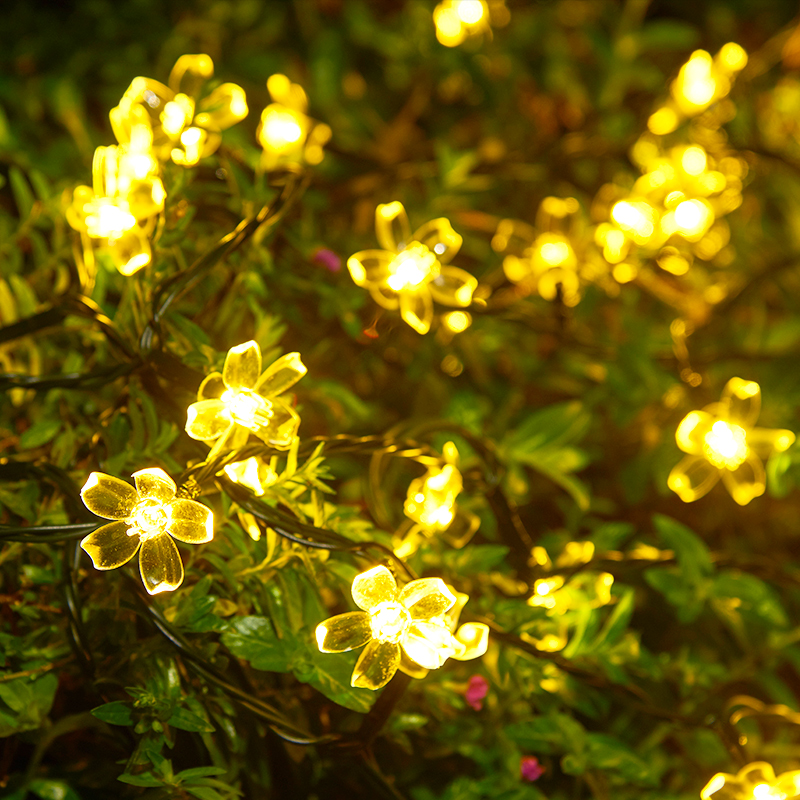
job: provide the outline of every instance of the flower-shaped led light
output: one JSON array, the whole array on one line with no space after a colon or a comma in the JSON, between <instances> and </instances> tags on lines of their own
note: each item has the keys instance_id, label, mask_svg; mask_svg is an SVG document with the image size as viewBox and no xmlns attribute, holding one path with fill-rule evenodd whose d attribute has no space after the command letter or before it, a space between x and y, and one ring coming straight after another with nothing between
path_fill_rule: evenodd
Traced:
<instances>
[{"instance_id":1,"label":"flower-shaped led light","mask_svg":"<svg viewBox=\"0 0 800 800\"><path fill-rule=\"evenodd\" d=\"M271 170L279 166L306 163L314 165L323 161L323 145L331 138L332 132L328 125L316 122L307 116L308 101L306 93L300 85L292 83L284 74L273 74L267 81L267 88L274 102L263 110L257 133L258 142L263 146L262 165L265 170Z\"/></svg>"},{"instance_id":2,"label":"flower-shaped led light","mask_svg":"<svg viewBox=\"0 0 800 800\"><path fill-rule=\"evenodd\" d=\"M760 412L761 394L758 383L732 377L723 390L720 402L709 405L703 410L690 412L681 422L676 432L677 445L688 455L674 467L668 478L668 486L685 502L691 502L705 496L721 478L732 497L739 505L745 505L765 492L766 478L762 461L775 452L783 452L795 442L795 434L789 430L753 428Z\"/></svg>"},{"instance_id":3,"label":"flower-shaped led light","mask_svg":"<svg viewBox=\"0 0 800 800\"><path fill-rule=\"evenodd\" d=\"M466 307L470 305L478 281L466 271L448 265L461 246L462 238L445 218L435 219L423 225L412 236L407 215L402 203L396 201L376 207L376 236L383 250L369 250L356 253L347 260L348 269L355 283L368 289L377 303L390 310L400 308L402 319L420 334L428 333L433 318L433 301L449 306Z\"/></svg>"},{"instance_id":4,"label":"flower-shaped led light","mask_svg":"<svg viewBox=\"0 0 800 800\"><path fill-rule=\"evenodd\" d=\"M285 399L278 396L296 383L307 371L298 353L290 353L277 360L262 374L261 351L256 341L250 341L229 349L222 373L215 372L205 378L198 390L198 402L188 406L186 432L193 438L205 441L212 446L209 459L223 452L243 448L251 432L267 444L279 449L288 449L296 437L301 418Z\"/></svg>"},{"instance_id":5,"label":"flower-shaped led light","mask_svg":"<svg viewBox=\"0 0 800 800\"><path fill-rule=\"evenodd\" d=\"M453 442L448 442L444 449L444 464L431 466L425 475L412 481L409 487L404 507L405 514L412 520L427 530L437 532L446 529L455 517L456 498L463 488L462 476L457 468L458 452Z\"/></svg>"},{"instance_id":6,"label":"flower-shaped led light","mask_svg":"<svg viewBox=\"0 0 800 800\"><path fill-rule=\"evenodd\" d=\"M746 66L748 59L747 52L740 46L732 41L723 46L714 58L705 50L696 50L681 68L677 77L671 85L671 97L665 104L652 114L648 121L648 126L651 132L660 135L671 133L678 127L682 119L695 116L706 110L711 104L725 97L730 91L735 76Z\"/></svg>"},{"instance_id":7,"label":"flower-shaped led light","mask_svg":"<svg viewBox=\"0 0 800 800\"><path fill-rule=\"evenodd\" d=\"M773 767L765 762L753 762L743 767L736 775L725 773L717 773L700 792L701 800L752 800L790 800L800 795L800 770L783 773L776 777Z\"/></svg>"},{"instance_id":8,"label":"flower-shaped led light","mask_svg":"<svg viewBox=\"0 0 800 800\"><path fill-rule=\"evenodd\" d=\"M176 497L176 485L164 471L158 468L149 468L133 473L136 489L126 482L102 473L91 473L81 492L82 501L93 514L114 521L97 529L81 541L81 546L90 557L96 569L103 570L115 569L130 561L138 551L141 577L148 593L154 594L177 589L183 581L184 567L173 539L192 544L200 544L213 540L213 514L207 507L193 500Z\"/></svg>"},{"instance_id":9,"label":"flower-shaped led light","mask_svg":"<svg viewBox=\"0 0 800 800\"><path fill-rule=\"evenodd\" d=\"M487 651L489 638L489 627L483 623L470 622L459 625L460 615L469 598L467 594L456 591L451 585L445 584L447 588L456 598L454 605L444 614L429 620L445 627L452 633L455 640L463 646L449 657L461 661L473 660L484 655ZM403 653L401 659L400 670L416 679L424 678L430 670L416 663Z\"/></svg>"},{"instance_id":10,"label":"flower-shaped led light","mask_svg":"<svg viewBox=\"0 0 800 800\"><path fill-rule=\"evenodd\" d=\"M394 543L394 553L403 559L414 553L423 537L429 537L437 533L448 531L448 538L454 547L461 547L468 541L480 525L480 520L475 514L457 509L456 498L463 488L463 481L458 466L459 454L454 442L447 442L443 449L443 463L436 463L429 466L426 474L413 480L409 486L404 507L405 514L414 525L409 529L400 529Z\"/></svg>"},{"instance_id":11,"label":"flower-shaped led light","mask_svg":"<svg viewBox=\"0 0 800 800\"><path fill-rule=\"evenodd\" d=\"M367 645L356 664L351 680L351 685L376 690L389 682L399 667L412 674L421 669L437 669L450 657L464 656L469 646L454 637L445 616L457 603L457 599L440 578L424 578L412 581L399 590L391 572L382 565L356 576L352 586L352 597L361 610L338 615L318 624L315 634L320 652L340 653ZM481 635L470 629L466 632L477 648L480 644Z\"/></svg>"},{"instance_id":12,"label":"flower-shaped led light","mask_svg":"<svg viewBox=\"0 0 800 800\"><path fill-rule=\"evenodd\" d=\"M166 196L162 181L158 176L158 164L150 154L151 139L149 129L141 125L134 128L133 137L126 147L97 147L93 161L93 186L78 186L74 191L71 204L67 208L66 215L70 226L83 234L85 249L91 250L93 240L108 251L119 271L125 275L132 275L150 262L151 252L148 237L154 226L156 217L163 209Z\"/></svg>"},{"instance_id":13,"label":"flower-shaped led light","mask_svg":"<svg viewBox=\"0 0 800 800\"><path fill-rule=\"evenodd\" d=\"M248 110L244 91L236 84L224 83L200 99L202 86L214 73L213 61L207 54L182 55L173 67L167 86L150 78L138 77L133 80L117 106L110 113L112 128L120 144L128 144L136 125L147 125L152 131L154 153L160 161L171 161L182 166L193 166L202 158L214 153L221 142L221 132L247 116Z\"/></svg>"},{"instance_id":14,"label":"flower-shaped led light","mask_svg":"<svg viewBox=\"0 0 800 800\"><path fill-rule=\"evenodd\" d=\"M508 279L524 293L535 291L544 299L550 301L560 296L566 306L575 306L580 301L583 284L607 280L608 267L598 255L587 250L587 239L582 222L578 214L580 207L575 198L560 198L550 196L543 199L537 212L535 227L517 220L502 219L492 240L492 248L499 252L507 252L503 262L503 269Z\"/></svg>"}]
</instances>

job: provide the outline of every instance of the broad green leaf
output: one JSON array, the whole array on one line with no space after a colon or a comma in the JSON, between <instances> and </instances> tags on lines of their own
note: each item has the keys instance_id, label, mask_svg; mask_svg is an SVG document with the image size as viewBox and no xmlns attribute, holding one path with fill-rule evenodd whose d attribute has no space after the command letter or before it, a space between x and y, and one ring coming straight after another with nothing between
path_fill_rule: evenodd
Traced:
<instances>
[{"instance_id":1,"label":"broad green leaf","mask_svg":"<svg viewBox=\"0 0 800 800\"><path fill-rule=\"evenodd\" d=\"M221 637L224 645L235 655L247 661L256 669L277 672L285 672L289 670L291 651L287 651L286 644L277 637L273 626L269 619L256 616L248 616L231 621L231 628L223 633Z\"/></svg>"},{"instance_id":2,"label":"broad green leaf","mask_svg":"<svg viewBox=\"0 0 800 800\"><path fill-rule=\"evenodd\" d=\"M92 709L91 714L95 717L110 724L124 726L133 725L134 721L131 708L128 703L121 701L113 701Z\"/></svg>"}]
</instances>

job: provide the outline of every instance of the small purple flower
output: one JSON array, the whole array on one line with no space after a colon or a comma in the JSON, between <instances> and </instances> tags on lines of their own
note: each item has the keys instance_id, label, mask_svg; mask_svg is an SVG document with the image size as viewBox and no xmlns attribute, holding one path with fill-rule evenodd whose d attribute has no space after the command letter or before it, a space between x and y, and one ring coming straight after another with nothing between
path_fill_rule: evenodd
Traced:
<instances>
[{"instance_id":1,"label":"small purple flower","mask_svg":"<svg viewBox=\"0 0 800 800\"><path fill-rule=\"evenodd\" d=\"M322 248L318 248L314 253L312 257L313 262L326 268L332 272L337 272L341 269L342 261L340 257L330 249Z\"/></svg>"},{"instance_id":2,"label":"small purple flower","mask_svg":"<svg viewBox=\"0 0 800 800\"><path fill-rule=\"evenodd\" d=\"M520 761L520 771L522 780L529 782L535 782L544 772L544 770L539 763L536 757L532 756L523 756Z\"/></svg>"},{"instance_id":3,"label":"small purple flower","mask_svg":"<svg viewBox=\"0 0 800 800\"><path fill-rule=\"evenodd\" d=\"M488 683L481 675L473 675L469 680L468 686L465 693L465 697L468 703L474 710L479 711L482 709L482 701L488 693L489 687Z\"/></svg>"}]
</instances>

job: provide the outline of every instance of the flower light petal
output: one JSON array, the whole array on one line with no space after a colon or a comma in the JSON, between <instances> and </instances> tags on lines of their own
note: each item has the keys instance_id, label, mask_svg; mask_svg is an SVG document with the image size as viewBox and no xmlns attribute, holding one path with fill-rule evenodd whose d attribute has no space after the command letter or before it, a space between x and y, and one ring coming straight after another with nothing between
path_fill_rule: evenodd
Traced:
<instances>
[{"instance_id":1,"label":"flower light petal","mask_svg":"<svg viewBox=\"0 0 800 800\"><path fill-rule=\"evenodd\" d=\"M187 421L185 427L187 434L192 438L205 441L217 439L225 433L231 425L231 416L224 402L218 399L208 399L199 401L190 405L187 410Z\"/></svg>"},{"instance_id":2,"label":"flower light petal","mask_svg":"<svg viewBox=\"0 0 800 800\"><path fill-rule=\"evenodd\" d=\"M219 399L226 389L223 379L222 373L218 372L211 373L203 380L198 389L198 401L213 399Z\"/></svg>"},{"instance_id":3,"label":"flower light petal","mask_svg":"<svg viewBox=\"0 0 800 800\"><path fill-rule=\"evenodd\" d=\"M98 516L108 519L125 519L131 515L135 506L139 501L137 491L128 483L118 478L102 473L92 472L81 490L81 498L88 509Z\"/></svg>"},{"instance_id":4,"label":"flower light petal","mask_svg":"<svg viewBox=\"0 0 800 800\"><path fill-rule=\"evenodd\" d=\"M425 620L444 614L454 606L457 598L440 578L422 578L410 582L401 590L398 600L407 608L413 619L420 620Z\"/></svg>"},{"instance_id":5,"label":"flower light petal","mask_svg":"<svg viewBox=\"0 0 800 800\"><path fill-rule=\"evenodd\" d=\"M326 653L336 653L348 651L362 646L368 642L372 637L369 615L361 610L338 615L326 620L318 625L315 632L316 640L320 651Z\"/></svg>"},{"instance_id":6,"label":"flower light petal","mask_svg":"<svg viewBox=\"0 0 800 800\"><path fill-rule=\"evenodd\" d=\"M248 429L236 423L231 423L225 433L216 440L207 457L208 461L222 453L239 450L247 444L250 432Z\"/></svg>"},{"instance_id":7,"label":"flower light petal","mask_svg":"<svg viewBox=\"0 0 800 800\"><path fill-rule=\"evenodd\" d=\"M282 393L299 381L307 373L307 369L303 363L299 353L295 352L284 355L274 362L257 381L255 388L264 398L271 398Z\"/></svg>"},{"instance_id":8,"label":"flower light petal","mask_svg":"<svg viewBox=\"0 0 800 800\"><path fill-rule=\"evenodd\" d=\"M155 499L165 503L174 498L177 488L175 483L161 468L150 468L137 471L133 476L139 496L144 499Z\"/></svg>"},{"instance_id":9,"label":"flower light petal","mask_svg":"<svg viewBox=\"0 0 800 800\"><path fill-rule=\"evenodd\" d=\"M400 309L403 320L418 333L423 334L428 332L433 319L433 306L431 294L427 287L423 287L417 291L405 291L400 294Z\"/></svg>"},{"instance_id":10,"label":"flower light petal","mask_svg":"<svg viewBox=\"0 0 800 800\"><path fill-rule=\"evenodd\" d=\"M489 635L489 630L488 626L482 623L465 623L459 627L453 637L464 647L462 652L453 654L452 658L463 661L480 657L485 654L488 647Z\"/></svg>"},{"instance_id":11,"label":"flower light petal","mask_svg":"<svg viewBox=\"0 0 800 800\"><path fill-rule=\"evenodd\" d=\"M231 348L228 352L223 369L223 380L228 389L254 389L261 373L261 354L259 345L252 340Z\"/></svg>"},{"instance_id":12,"label":"flower light petal","mask_svg":"<svg viewBox=\"0 0 800 800\"><path fill-rule=\"evenodd\" d=\"M184 577L184 568L176 546L171 537L165 533L160 533L142 542L139 558L140 573L147 592L152 595L167 591L173 591L181 585Z\"/></svg>"},{"instance_id":13,"label":"flower light petal","mask_svg":"<svg viewBox=\"0 0 800 800\"><path fill-rule=\"evenodd\" d=\"M422 679L428 674L429 670L421 666L411 659L405 651L401 647L401 656L399 666L400 671L416 679Z\"/></svg>"},{"instance_id":14,"label":"flower light petal","mask_svg":"<svg viewBox=\"0 0 800 800\"><path fill-rule=\"evenodd\" d=\"M399 666L401 649L399 644L372 640L367 645L356 663L351 679L351 686L376 690L387 684L395 674Z\"/></svg>"},{"instance_id":15,"label":"flower light petal","mask_svg":"<svg viewBox=\"0 0 800 800\"><path fill-rule=\"evenodd\" d=\"M473 294L478 285L477 279L464 270L454 267L443 267L440 275L427 285L434 300L439 303L450 306L466 307L471 304Z\"/></svg>"},{"instance_id":16,"label":"flower light petal","mask_svg":"<svg viewBox=\"0 0 800 800\"><path fill-rule=\"evenodd\" d=\"M737 469L732 471L727 469L722 470L722 478L725 485L735 502L741 505L746 505L753 499L763 494L766 487L766 476L762 462L755 454L751 454Z\"/></svg>"},{"instance_id":17,"label":"flower light petal","mask_svg":"<svg viewBox=\"0 0 800 800\"><path fill-rule=\"evenodd\" d=\"M715 421L714 417L706 411L693 411L686 415L679 425L676 431L676 441L681 450L691 455L700 455L703 451L703 441L705 436L711 429Z\"/></svg>"},{"instance_id":18,"label":"flower light petal","mask_svg":"<svg viewBox=\"0 0 800 800\"><path fill-rule=\"evenodd\" d=\"M457 652L463 651L463 645L459 644L445 626L429 622L419 621L413 623L403 638L401 642L403 648L412 661L427 669L435 669L441 667L447 659Z\"/></svg>"},{"instance_id":19,"label":"flower light petal","mask_svg":"<svg viewBox=\"0 0 800 800\"><path fill-rule=\"evenodd\" d=\"M378 287L371 287L369 290L372 297L380 306L388 310L397 310L400 306L400 302L398 294L388 286L380 286Z\"/></svg>"},{"instance_id":20,"label":"flower light petal","mask_svg":"<svg viewBox=\"0 0 800 800\"><path fill-rule=\"evenodd\" d=\"M445 218L439 218L430 221L421 226L413 235L413 240L421 242L436 255L441 264L448 264L460 249L463 239L453 228L449 220Z\"/></svg>"},{"instance_id":21,"label":"flower light petal","mask_svg":"<svg viewBox=\"0 0 800 800\"><path fill-rule=\"evenodd\" d=\"M728 412L721 415L729 421L746 428L751 427L756 421L759 415L761 406L761 391L759 385L753 381L748 381L735 377L730 379L724 388L721 397L721 404Z\"/></svg>"},{"instance_id":22,"label":"flower light petal","mask_svg":"<svg viewBox=\"0 0 800 800\"><path fill-rule=\"evenodd\" d=\"M357 606L365 611L369 611L381 602L395 599L397 595L397 586L394 576L385 566L380 565L358 575L354 580L351 589L353 598Z\"/></svg>"},{"instance_id":23,"label":"flower light petal","mask_svg":"<svg viewBox=\"0 0 800 800\"><path fill-rule=\"evenodd\" d=\"M179 498L171 502L169 506L170 519L166 527L168 533L180 541L192 544L204 543L212 540L214 532L212 511L204 505L194 500Z\"/></svg>"},{"instance_id":24,"label":"flower light petal","mask_svg":"<svg viewBox=\"0 0 800 800\"><path fill-rule=\"evenodd\" d=\"M710 464L703 456L688 455L673 468L668 477L668 485L670 489L677 493L683 502L693 502L708 493L718 481L720 476L720 469Z\"/></svg>"},{"instance_id":25,"label":"flower light petal","mask_svg":"<svg viewBox=\"0 0 800 800\"><path fill-rule=\"evenodd\" d=\"M84 538L80 544L82 548L90 557L95 568L99 570L108 570L117 568L128 562L136 553L140 545L140 539L139 535L127 536L129 525L124 521L119 520L105 525L94 531Z\"/></svg>"},{"instance_id":26,"label":"flower light petal","mask_svg":"<svg viewBox=\"0 0 800 800\"><path fill-rule=\"evenodd\" d=\"M376 236L381 247L388 251L396 252L404 247L411 238L410 226L406 212L402 204L398 200L389 203L378 205L376 209Z\"/></svg>"},{"instance_id":27,"label":"flower light petal","mask_svg":"<svg viewBox=\"0 0 800 800\"><path fill-rule=\"evenodd\" d=\"M771 454L783 452L794 444L796 437L792 431L784 429L751 428L747 433L747 443L751 450L763 459L767 459Z\"/></svg>"},{"instance_id":28,"label":"flower light petal","mask_svg":"<svg viewBox=\"0 0 800 800\"><path fill-rule=\"evenodd\" d=\"M296 438L300 423L300 418L296 411L286 403L280 400L272 400L272 415L268 422L257 430L253 431L256 436L269 445L281 449L289 448Z\"/></svg>"},{"instance_id":29,"label":"flower light petal","mask_svg":"<svg viewBox=\"0 0 800 800\"><path fill-rule=\"evenodd\" d=\"M396 255L392 252L377 249L361 251L349 257L347 266L353 280L357 285L367 288L374 288L384 283L389 276L389 266Z\"/></svg>"}]
</instances>

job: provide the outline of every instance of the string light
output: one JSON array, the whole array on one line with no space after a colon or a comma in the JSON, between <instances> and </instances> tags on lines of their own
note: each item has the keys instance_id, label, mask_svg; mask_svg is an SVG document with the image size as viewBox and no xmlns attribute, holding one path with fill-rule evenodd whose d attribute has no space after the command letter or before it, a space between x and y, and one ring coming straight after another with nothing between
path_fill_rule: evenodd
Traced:
<instances>
[{"instance_id":1,"label":"string light","mask_svg":"<svg viewBox=\"0 0 800 800\"><path fill-rule=\"evenodd\" d=\"M135 488L126 482L112 476L97 472L91 473L81 491L81 498L88 509L98 516L115 521L97 529L81 541L81 546L98 570L116 569L129 561L139 552L140 573L145 587L150 595L177 589L183 581L184 571L181 559L173 539L192 544L208 543L213 537L213 514L207 507L193 500L176 497L177 486L161 468L149 468L134 473Z\"/></svg>"},{"instance_id":2,"label":"string light","mask_svg":"<svg viewBox=\"0 0 800 800\"><path fill-rule=\"evenodd\" d=\"M262 166L267 171L279 166L305 163L318 164L323 160L323 145L330 139L332 132L328 125L316 122L307 116L308 99L302 87L291 82L284 74L274 74L267 80L267 88L274 102L263 110L257 133L258 140L263 147Z\"/></svg>"},{"instance_id":3,"label":"string light","mask_svg":"<svg viewBox=\"0 0 800 800\"><path fill-rule=\"evenodd\" d=\"M190 437L205 441L211 445L210 459L223 452L242 449L251 433L275 448L288 449L295 439L300 422L298 414L280 395L304 376L307 371L298 353L290 353L277 360L262 374L261 351L256 341L250 341L229 349L222 373L215 372L205 378L198 389L198 402L189 406L185 429Z\"/></svg>"},{"instance_id":4,"label":"string light","mask_svg":"<svg viewBox=\"0 0 800 800\"><path fill-rule=\"evenodd\" d=\"M215 152L221 143L221 132L248 116L248 109L244 90L236 84L224 83L205 96L201 95L204 83L214 75L213 60L206 54L180 56L172 69L167 86L149 78L139 77L134 79L116 107L110 113L111 124L118 142L125 146L133 139L135 127L144 125L151 131L153 154L161 163L170 160L179 165L189 167Z\"/></svg>"},{"instance_id":5,"label":"string light","mask_svg":"<svg viewBox=\"0 0 800 800\"><path fill-rule=\"evenodd\" d=\"M795 434L787 430L776 430L753 427L760 411L761 393L757 383L733 377L725 386L720 402L709 405L703 410L690 412L681 422L676 432L676 441L681 450L688 454L671 472L668 478L668 486L685 502L691 502L704 496L721 479L735 501L742 506L765 492L766 476L762 461L773 453L784 451L795 442Z\"/></svg>"},{"instance_id":6,"label":"string light","mask_svg":"<svg viewBox=\"0 0 800 800\"><path fill-rule=\"evenodd\" d=\"M753 762L741 768L737 774L719 773L713 776L700 793L701 800L753 800L785 800L796 797L800 794L800 770L786 772L776 777L773 767L765 762Z\"/></svg>"},{"instance_id":7,"label":"string light","mask_svg":"<svg viewBox=\"0 0 800 800\"><path fill-rule=\"evenodd\" d=\"M376 235L382 250L361 251L351 256L347 263L351 276L357 285L367 288L375 301L385 308L393 310L400 309L402 319L420 334L428 333L433 319L433 301L446 305L464 308L471 304L473 292L477 287L477 280L464 270L448 265L460 248L463 238L454 231L449 221L443 218L433 220L423 225L412 235L405 209L399 201L377 206L376 213Z\"/></svg>"},{"instance_id":8,"label":"string light","mask_svg":"<svg viewBox=\"0 0 800 800\"><path fill-rule=\"evenodd\" d=\"M314 632L318 646L322 653L340 653L367 645L357 662L351 678L352 686L376 690L388 683L399 668L412 674L441 667L449 657L463 658L471 651L475 657L485 651L488 633L471 627L464 632L465 643L453 636L446 616L459 600L440 578L424 578L412 581L399 590L393 576L386 567L379 566L355 577L352 586L352 596L360 611L337 615L319 624Z\"/></svg>"}]
</instances>

